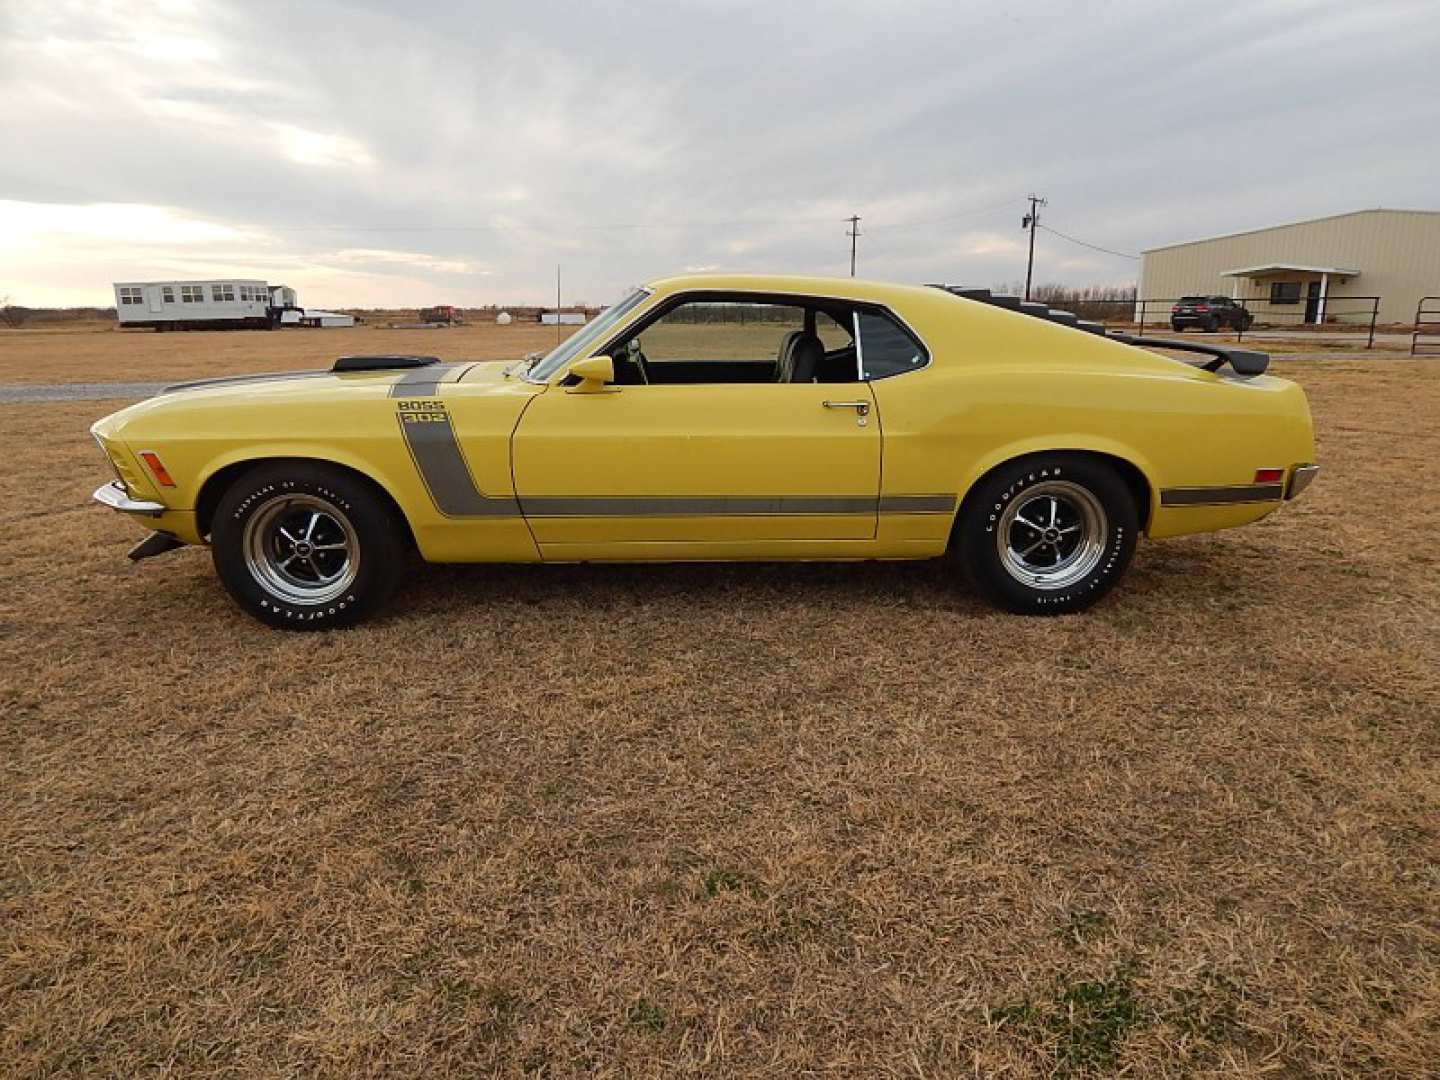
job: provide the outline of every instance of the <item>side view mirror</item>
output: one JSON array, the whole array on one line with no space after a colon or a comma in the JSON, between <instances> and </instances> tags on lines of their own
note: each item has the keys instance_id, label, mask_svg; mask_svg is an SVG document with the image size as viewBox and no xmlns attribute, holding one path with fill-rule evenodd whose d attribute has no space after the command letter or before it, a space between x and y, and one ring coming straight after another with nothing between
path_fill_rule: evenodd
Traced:
<instances>
[{"instance_id":1,"label":"side view mirror","mask_svg":"<svg viewBox=\"0 0 1440 1080\"><path fill-rule=\"evenodd\" d=\"M614 363L609 355L599 355L580 360L570 366L569 373L581 379L579 384L572 388L573 392L594 393L603 391L606 385L615 382Z\"/></svg>"}]
</instances>

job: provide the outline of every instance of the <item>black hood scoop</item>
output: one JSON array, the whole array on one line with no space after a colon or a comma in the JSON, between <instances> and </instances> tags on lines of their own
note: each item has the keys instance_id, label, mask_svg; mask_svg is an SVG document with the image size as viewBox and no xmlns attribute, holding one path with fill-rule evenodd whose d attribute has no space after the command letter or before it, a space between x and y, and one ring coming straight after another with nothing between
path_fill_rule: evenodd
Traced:
<instances>
[{"instance_id":1,"label":"black hood scoop","mask_svg":"<svg viewBox=\"0 0 1440 1080\"><path fill-rule=\"evenodd\" d=\"M433 356L387 355L366 355L344 356L337 359L331 369L334 373L411 369L425 367L439 363L439 358Z\"/></svg>"}]
</instances>

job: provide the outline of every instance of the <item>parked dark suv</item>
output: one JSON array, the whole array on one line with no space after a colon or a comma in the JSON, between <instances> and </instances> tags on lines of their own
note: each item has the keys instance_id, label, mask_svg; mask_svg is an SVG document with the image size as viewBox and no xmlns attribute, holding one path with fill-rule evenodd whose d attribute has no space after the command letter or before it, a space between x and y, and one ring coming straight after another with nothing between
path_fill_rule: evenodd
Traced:
<instances>
[{"instance_id":1,"label":"parked dark suv","mask_svg":"<svg viewBox=\"0 0 1440 1080\"><path fill-rule=\"evenodd\" d=\"M1212 333L1223 326L1242 331L1249 328L1254 319L1245 308L1229 298L1221 296L1188 296L1182 298L1172 307L1170 320L1173 332L1180 332L1191 325Z\"/></svg>"}]
</instances>

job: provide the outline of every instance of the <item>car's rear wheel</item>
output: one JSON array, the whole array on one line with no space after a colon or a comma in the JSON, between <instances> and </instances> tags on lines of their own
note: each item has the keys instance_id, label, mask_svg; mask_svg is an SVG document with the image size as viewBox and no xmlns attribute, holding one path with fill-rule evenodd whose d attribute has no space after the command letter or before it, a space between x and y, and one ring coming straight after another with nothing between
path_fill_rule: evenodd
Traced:
<instances>
[{"instance_id":1,"label":"car's rear wheel","mask_svg":"<svg viewBox=\"0 0 1440 1080\"><path fill-rule=\"evenodd\" d=\"M957 529L958 556L969 583L997 605L1017 613L1049 615L1080 611L1098 601L1118 580L1133 557L1139 525L1135 499L1117 471L1097 458L1071 454L1049 454L1020 459L993 471L967 499Z\"/></svg>"},{"instance_id":2,"label":"car's rear wheel","mask_svg":"<svg viewBox=\"0 0 1440 1080\"><path fill-rule=\"evenodd\" d=\"M301 630L327 629L351 625L380 608L396 584L404 559L403 535L390 506L367 482L344 470L314 462L274 462L247 471L228 488L216 508L211 533L213 561L220 579L243 609L272 626Z\"/></svg>"}]
</instances>

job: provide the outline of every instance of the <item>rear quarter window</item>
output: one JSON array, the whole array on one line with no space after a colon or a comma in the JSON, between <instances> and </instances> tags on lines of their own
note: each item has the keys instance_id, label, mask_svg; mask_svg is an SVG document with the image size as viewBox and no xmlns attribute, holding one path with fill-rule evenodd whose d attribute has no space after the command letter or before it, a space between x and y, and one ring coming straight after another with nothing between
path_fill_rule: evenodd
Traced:
<instances>
[{"instance_id":1,"label":"rear quarter window","mask_svg":"<svg viewBox=\"0 0 1440 1080\"><path fill-rule=\"evenodd\" d=\"M855 313L856 337L860 354L861 378L868 381L886 378L922 368L928 363L929 357L923 346L906 330L887 315L863 311Z\"/></svg>"}]
</instances>

